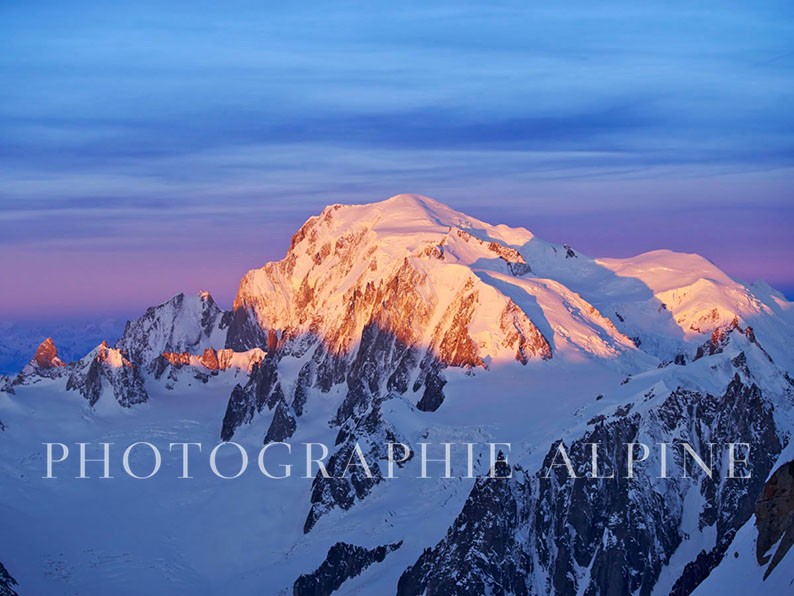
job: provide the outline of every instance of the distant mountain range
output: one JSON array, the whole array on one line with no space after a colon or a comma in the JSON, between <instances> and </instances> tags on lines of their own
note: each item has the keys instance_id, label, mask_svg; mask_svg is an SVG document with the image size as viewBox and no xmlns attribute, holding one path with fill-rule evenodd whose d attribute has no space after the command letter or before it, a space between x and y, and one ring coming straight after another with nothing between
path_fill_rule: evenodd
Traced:
<instances>
[{"instance_id":1,"label":"distant mountain range","mask_svg":"<svg viewBox=\"0 0 794 596\"><path fill-rule=\"evenodd\" d=\"M329 206L298 229L285 258L245 274L230 312L220 309L208 293L176 296L128 323L113 344L114 324L73 333L90 344L79 354L58 352L57 341L27 347L29 362L0 381L0 448L5 453L0 481L0 535L17 536L18 544L0 545L0 558L24 594L75 590L123 594L168 588L168 593L421 594L715 594L788 591L794 580L794 500L794 448L789 444L794 424L794 307L784 296L763 282L745 286L700 256L661 250L625 259L591 259L574 248L545 242L524 229L484 223L424 196L399 195L375 204ZM164 440L234 441L253 449L272 442L329 444L328 477L292 478L267 485L255 480L224 484L203 471L193 480L154 484L41 481L41 442L145 441L149 435ZM626 470L626 443L678 445L684 441L706 454L710 445L749 444L753 478L729 478L727 456L714 458L714 477L659 478L660 452L653 449L633 479L588 478L590 444L604 445L600 464L607 470ZM385 443L401 442L417 452L421 443L510 443L509 461L497 463L509 480L490 478L486 452L476 451L476 478L420 479L418 457L400 464L404 479L387 479ZM341 475L357 448L374 464L370 478L359 468ZM561 441L572 459L577 479L555 463ZM63 519L46 512L51 499L75 514ZM686 466L684 451L671 448L669 466ZM5 363L19 361L15 353L2 355Z\"/></svg>"},{"instance_id":2,"label":"distant mountain range","mask_svg":"<svg viewBox=\"0 0 794 596\"><path fill-rule=\"evenodd\" d=\"M77 360L84 355L103 340L114 342L120 337L124 330L125 320L113 318L102 318L86 320L82 318L52 323L30 321L20 322L5 321L0 323L0 374L15 374L28 362L40 343L47 337L52 337L57 344L61 355L67 361Z\"/></svg>"}]
</instances>

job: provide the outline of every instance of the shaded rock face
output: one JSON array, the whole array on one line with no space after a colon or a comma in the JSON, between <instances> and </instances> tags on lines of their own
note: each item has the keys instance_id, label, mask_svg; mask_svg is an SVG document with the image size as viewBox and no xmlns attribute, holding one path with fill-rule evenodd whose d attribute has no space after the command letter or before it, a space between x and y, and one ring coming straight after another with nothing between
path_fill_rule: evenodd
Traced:
<instances>
[{"instance_id":1,"label":"shaded rock face","mask_svg":"<svg viewBox=\"0 0 794 596\"><path fill-rule=\"evenodd\" d=\"M295 418L283 398L278 401L271 424L264 439L265 444L272 442L283 442L290 438L294 433L297 427Z\"/></svg>"},{"instance_id":2,"label":"shaded rock face","mask_svg":"<svg viewBox=\"0 0 794 596\"><path fill-rule=\"evenodd\" d=\"M313 482L310 509L304 528L308 533L325 513L335 508L348 509L365 497L384 477L377 462L372 468L372 478L367 477L360 467L347 467L355 445L359 444L368 461L386 461L385 443L403 442L399 432L383 418L380 404L391 397L413 393L417 409L434 412L444 403L444 369L448 366L479 366L483 364L473 347L465 327L477 296L465 285L450 311L439 323L438 343L424 348L402 340L401 336L416 332L399 313L411 311L410 304L402 302L410 295L410 285L401 290L401 281L396 278L387 297L376 294L381 307L362 331L359 344L353 352L339 353L329 348L324 340L307 335L282 336L280 348L268 353L261 365L254 369L247 385L235 387L229 400L221 431L221 440L230 440L241 425L250 423L265 408L275 411L264 441L284 441L293 435L306 408L311 406L308 397L311 389L325 392L342 383L346 383L346 393L331 423L341 428L335 446L327 462L330 479L318 474ZM539 333L531 347L525 342L533 336L521 334L531 330L513 319L515 312L508 310L503 318L510 327L510 341L515 343L516 359L526 362L528 354L551 354L549 346ZM278 362L286 353L301 358L308 352L312 353L298 372L290 397L285 394L278 370Z\"/></svg>"},{"instance_id":3,"label":"shaded rock face","mask_svg":"<svg viewBox=\"0 0 794 596\"><path fill-rule=\"evenodd\" d=\"M422 372L416 382L414 392L421 388L421 383L424 383L425 388L421 398L417 404L417 408L422 411L431 412L435 411L440 407L444 400L444 394L443 389L447 382L443 375L443 364L435 358L426 358L423 362Z\"/></svg>"},{"instance_id":4,"label":"shaded rock face","mask_svg":"<svg viewBox=\"0 0 794 596\"><path fill-rule=\"evenodd\" d=\"M755 506L756 526L758 531L757 548L757 558L759 565L768 565L764 575L764 580L782 560L794 544L794 460L779 467L765 485ZM771 552L774 545L778 545L774 552Z\"/></svg>"},{"instance_id":5,"label":"shaded rock face","mask_svg":"<svg viewBox=\"0 0 794 596\"><path fill-rule=\"evenodd\" d=\"M442 596L478 596L484 594L529 594L526 574L532 567L531 560L517 538L518 534L528 533L527 510L519 505L528 499L530 489L522 470L514 472L514 479L482 477L477 480L460 514L448 531L446 536L435 549L426 549L415 564L407 569L400 578L397 588L398 596L410 596L427 593ZM494 476L504 477L510 474L507 464L499 460L496 465ZM476 541L471 540L476 535Z\"/></svg>"},{"instance_id":6,"label":"shaded rock face","mask_svg":"<svg viewBox=\"0 0 794 596\"><path fill-rule=\"evenodd\" d=\"M395 427L383 418L380 400L375 399L365 414L350 418L342 427L336 439L336 446L327 463L328 479L319 473L313 478L310 510L304 525L304 533L308 533L324 514L335 508L349 510L356 502L365 498L378 483L383 482L388 471L381 466L388 456L387 443L402 443L408 445L413 453L411 446ZM355 451L357 444L369 467L369 477L362 466ZM395 459L402 459L403 453L395 451Z\"/></svg>"},{"instance_id":7,"label":"shaded rock face","mask_svg":"<svg viewBox=\"0 0 794 596\"><path fill-rule=\"evenodd\" d=\"M454 525L438 546L428 550L401 577L399 593L467 594L494 593L535 594L651 594L662 570L685 537L680 533L685 508L694 506L698 529L714 526L717 544L687 565L670 589L673 594L690 594L723 557L736 532L753 514L755 499L781 448L770 404L755 385L744 383L737 374L720 397L681 389L673 392L658 406L642 415L622 407L609 417L600 416L590 422L591 429L566 447L579 478L570 478L566 468L555 467L548 472L556 454L556 446L549 450L542 468L530 476L517 468L511 480L479 479ZM622 445L632 442L675 443L684 439L699 453L709 453L708 443L747 442L754 446L751 480L727 479L727 460L714 457L713 480L690 471L691 478L657 479L658 469L635 466L635 478L625 479L627 453ZM591 442L606 446L600 454L599 473L607 477L614 471L616 479L585 478L590 469ZM681 449L670 449L670 467L679 476L684 463Z\"/></svg>"},{"instance_id":8,"label":"shaded rock face","mask_svg":"<svg viewBox=\"0 0 794 596\"><path fill-rule=\"evenodd\" d=\"M309 389L327 392L334 386L345 383L347 390L332 423L341 427L351 417L357 417L369 411L373 398L391 394L403 394L411 390L415 393L424 388L431 378L440 377L443 367L431 353L426 353L420 367L418 360L419 350L399 340L394 333L381 329L376 323L370 323L363 330L360 344L355 352L341 355L331 351L316 337L302 336L289 340L278 350L268 353L260 365L254 368L243 393L237 392L234 397L234 406L227 410L228 418L224 424L225 436L231 437L240 424L251 422L254 413L261 411L264 404L273 409L283 392L278 370L278 363L285 354L301 357L310 349L312 355L301 368L295 380L291 398L286 400L296 418L302 416L307 404ZM436 404L443 402L443 392L434 386Z\"/></svg>"},{"instance_id":9,"label":"shaded rock face","mask_svg":"<svg viewBox=\"0 0 794 596\"><path fill-rule=\"evenodd\" d=\"M15 590L13 587L18 585L16 580L12 577L5 567L0 562L0 596L19 596Z\"/></svg>"},{"instance_id":10,"label":"shaded rock face","mask_svg":"<svg viewBox=\"0 0 794 596\"><path fill-rule=\"evenodd\" d=\"M263 348L268 346L269 332L261 327L258 322L255 314L249 308L236 308L224 316L223 322L228 328L225 347L237 351L244 351L254 347L258 347Z\"/></svg>"},{"instance_id":11,"label":"shaded rock face","mask_svg":"<svg viewBox=\"0 0 794 596\"><path fill-rule=\"evenodd\" d=\"M104 341L100 346L85 358L77 363L67 382L66 389L78 391L89 403L93 407L102 396L107 389L122 407L128 407L148 401L148 396L139 367L130 362L120 350L109 348Z\"/></svg>"},{"instance_id":12,"label":"shaded rock face","mask_svg":"<svg viewBox=\"0 0 794 596\"><path fill-rule=\"evenodd\" d=\"M225 344L229 319L206 291L196 296L189 296L179 294L161 305L149 308L141 318L128 322L122 335L115 347L125 352L132 363L148 368L155 359L165 352L180 353L199 353L208 348L222 348Z\"/></svg>"},{"instance_id":13,"label":"shaded rock face","mask_svg":"<svg viewBox=\"0 0 794 596\"><path fill-rule=\"evenodd\" d=\"M279 402L284 401L284 396L279 379L278 370L278 356L273 353L268 353L261 362L254 366L248 381L244 387L238 384L233 390L229 400L222 424L221 439L225 441L231 440L237 428L243 424L251 422L255 414L262 411L265 406L271 411Z\"/></svg>"},{"instance_id":14,"label":"shaded rock face","mask_svg":"<svg viewBox=\"0 0 794 596\"><path fill-rule=\"evenodd\" d=\"M363 499L384 477L377 462L371 469L372 478L368 478L361 467L347 466L357 442L368 461L381 461L387 458L385 443L405 442L397 431L383 418L380 405L385 398L406 393L412 388L415 393L425 388L422 399L427 400L428 391L432 392L434 409L443 401L441 367L433 356L426 353L422 367L418 363L418 349L397 339L395 334L372 322L364 328L360 345L353 354L341 355L329 350L324 343L315 338L298 337L287 341L280 350L269 353L254 371L245 387L238 385L231 395L221 431L221 440L230 440L240 425L249 423L266 407L270 410L276 409L265 437L265 442L285 440L293 435L306 408L312 406L307 397L310 390L328 391L335 385L345 383L348 389L331 423L340 427L336 443L326 465L331 478L324 478L319 472L313 482L310 509L304 528L304 532L309 532L322 515L334 508L350 509L357 500ZM283 391L278 369L278 361L286 353L301 356L313 350L299 372L290 398Z\"/></svg>"},{"instance_id":15,"label":"shaded rock face","mask_svg":"<svg viewBox=\"0 0 794 596\"><path fill-rule=\"evenodd\" d=\"M399 548L402 542L380 546L370 549L342 542L338 542L329 549L326 559L313 573L301 575L294 583L293 592L294 596L328 596L341 587L346 580L357 576L372 564L382 562L388 554Z\"/></svg>"},{"instance_id":16,"label":"shaded rock face","mask_svg":"<svg viewBox=\"0 0 794 596\"><path fill-rule=\"evenodd\" d=\"M345 378L347 393L334 418L337 424L342 425L350 418L364 413L369 407L373 397L381 397L391 392L403 395L409 389L409 380L416 372L418 349L400 340L394 333L383 330L378 324L370 323L363 330L360 346L349 364ZM425 378L419 375L412 388L415 394L425 383ZM425 355L425 362L434 360L432 355Z\"/></svg>"}]
</instances>

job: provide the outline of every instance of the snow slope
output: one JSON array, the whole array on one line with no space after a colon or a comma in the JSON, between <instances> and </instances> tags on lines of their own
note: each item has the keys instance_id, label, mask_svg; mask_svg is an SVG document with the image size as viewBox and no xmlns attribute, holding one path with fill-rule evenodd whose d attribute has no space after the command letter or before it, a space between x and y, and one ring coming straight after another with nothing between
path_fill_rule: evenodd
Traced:
<instances>
[{"instance_id":1,"label":"snow slope","mask_svg":"<svg viewBox=\"0 0 794 596\"><path fill-rule=\"evenodd\" d=\"M491 593L666 593L675 589L725 594L735 587L768 587L752 564L752 505L769 473L786 456L793 425L792 304L765 284L744 285L699 256L657 251L628 259L591 259L572 248L547 243L523 228L492 226L419 195L400 195L375 204L330 206L300 227L284 259L249 272L242 280L231 312L222 312L207 294L175 297L130 322L114 348L104 343L56 376L29 370L20 383L0 383L0 558L23 593L291 594L299 576L344 594L413 593L405 586L431 586L440 594ZM596 437L612 442L752 440L762 477L743 483L654 478L655 455L634 484L543 479L541 471L558 440L577 448ZM475 477L489 471L487 441L510 443L509 463L517 479L495 486L466 476L466 465L455 459L452 479L421 477L416 456L386 480L382 442L394 438L418 450L420 443L475 442ZM257 472L256 453L274 435L294 445L293 454L274 447L270 470L304 466L303 443L322 442L329 446L329 467L338 466L358 441L379 473L369 482L354 474L329 483L313 472L276 481ZM74 458L60 466L58 479L43 479L43 442L112 444L112 480L98 478L102 466L92 464L91 478L81 480ZM163 469L151 480L129 479L120 465L123 448L137 441L151 441L163 451ZM224 480L211 473L208 456L221 434L248 449L250 470L238 479ZM182 461L167 446L172 442L201 442L188 479L181 479ZM218 467L231 474L240 459L233 445L219 450ZM783 589L791 564L790 554L769 579ZM132 459L135 466L152 465L143 450ZM621 459L610 451L603 463L617 466ZM333 556L348 552L344 565Z\"/></svg>"}]
</instances>

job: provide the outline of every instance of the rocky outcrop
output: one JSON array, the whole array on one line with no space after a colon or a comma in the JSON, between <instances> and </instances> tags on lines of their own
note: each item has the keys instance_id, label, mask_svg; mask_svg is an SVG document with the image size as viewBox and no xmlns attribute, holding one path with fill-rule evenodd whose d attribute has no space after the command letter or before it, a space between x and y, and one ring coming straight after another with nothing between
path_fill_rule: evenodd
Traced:
<instances>
[{"instance_id":1,"label":"rocky outcrop","mask_svg":"<svg viewBox=\"0 0 794 596\"><path fill-rule=\"evenodd\" d=\"M238 384L232 391L224 417L220 436L223 441L227 441L232 438L236 429L243 424L251 422L255 414L262 411L265 406L271 411L279 402L284 401L284 394L279 380L278 369L278 356L274 353L268 353L259 363L254 365L253 369L248 381L244 387Z\"/></svg>"},{"instance_id":2,"label":"rocky outcrop","mask_svg":"<svg viewBox=\"0 0 794 596\"><path fill-rule=\"evenodd\" d=\"M12 379L5 375L0 375L0 393L4 392L11 395L15 394Z\"/></svg>"},{"instance_id":3,"label":"rocky outcrop","mask_svg":"<svg viewBox=\"0 0 794 596\"><path fill-rule=\"evenodd\" d=\"M48 337L41 343L29 365L31 367L37 370L42 371L51 369L64 367L65 363L59 358L57 349L53 342L52 338Z\"/></svg>"},{"instance_id":4,"label":"rocky outcrop","mask_svg":"<svg viewBox=\"0 0 794 596\"><path fill-rule=\"evenodd\" d=\"M755 505L756 526L758 531L757 548L756 554L759 565L768 565L764 574L764 580L783 559L794 544L794 461L789 461L778 468L764 486L760 496ZM777 549L772 550L777 545Z\"/></svg>"},{"instance_id":5,"label":"rocky outcrop","mask_svg":"<svg viewBox=\"0 0 794 596\"><path fill-rule=\"evenodd\" d=\"M326 465L329 477L325 477L318 472L312 483L311 502L310 510L304 525L304 533L308 533L323 515L335 508L348 510L358 501L364 499L376 485L383 481L386 471L381 468L388 456L387 449L389 443L397 443L410 444L397 429L383 417L380 399L373 399L365 413L349 418L340 430L335 442L335 448ZM364 469L355 450L357 445L367 464L369 473ZM402 455L397 451L398 458Z\"/></svg>"},{"instance_id":6,"label":"rocky outcrop","mask_svg":"<svg viewBox=\"0 0 794 596\"><path fill-rule=\"evenodd\" d=\"M1 562L0 565L0 596L19 596L15 590L14 587L18 585L17 581L13 578Z\"/></svg>"},{"instance_id":7,"label":"rocky outcrop","mask_svg":"<svg viewBox=\"0 0 794 596\"><path fill-rule=\"evenodd\" d=\"M198 354L209 348L219 349L225 347L228 319L207 291L194 296L188 296L180 293L161 305L147 309L143 316L127 323L123 334L116 344L116 348L125 352L131 362L148 369L155 359L165 352Z\"/></svg>"},{"instance_id":8,"label":"rocky outcrop","mask_svg":"<svg viewBox=\"0 0 794 596\"><path fill-rule=\"evenodd\" d=\"M290 438L296 430L297 426L296 420L290 409L282 397L278 402L276 406L273 418L264 439L265 444L272 442L283 442Z\"/></svg>"},{"instance_id":9,"label":"rocky outcrop","mask_svg":"<svg viewBox=\"0 0 794 596\"><path fill-rule=\"evenodd\" d=\"M528 274L532 272L531 266L526 261L524 257L519 251L514 248L495 241L490 241L482 240L476 237L471 233L462 229L457 229L453 232L457 237L462 239L465 243L475 243L494 255L504 262L508 271L516 277L520 277ZM446 241L446 237L440 244L442 248Z\"/></svg>"},{"instance_id":10,"label":"rocky outcrop","mask_svg":"<svg viewBox=\"0 0 794 596\"><path fill-rule=\"evenodd\" d=\"M681 529L685 512L697 520L696 532L712 526L716 535L716 545L688 564L672 586L672 594L689 594L722 558L736 532L752 515L756 496L782 446L769 403L757 386L743 381L737 373L722 395L677 389L644 416L622 407L610 415L593 418L590 430L566 446L578 477L572 479L566 469L552 468L557 446L550 447L542 468L530 476L517 468L511 480L478 480L456 522L438 546L428 550L400 578L399 593L467 594L494 593L537 594L651 594L661 571L684 539ZM647 443L675 443L686 438L699 453L708 453L708 443L747 442L757 447L753 454L753 479L738 481L726 479L725 458L714 462L713 481L703 475L686 480L658 479L658 470L637 470L637 476L629 481L618 471L626 469L625 443L638 442L642 436ZM602 476L617 472L614 479L589 478L591 442L611 447L601 455ZM679 470L684 463L681 449L669 455ZM691 486L701 496L695 501L688 495Z\"/></svg>"},{"instance_id":11,"label":"rocky outcrop","mask_svg":"<svg viewBox=\"0 0 794 596\"><path fill-rule=\"evenodd\" d=\"M421 398L417 404L417 408L422 411L431 412L436 411L441 405L445 398L443 389L447 382L442 371L445 367L444 363L428 352L423 359L420 365L420 372L413 386L413 391L416 392L424 386L424 390Z\"/></svg>"},{"instance_id":12,"label":"rocky outcrop","mask_svg":"<svg viewBox=\"0 0 794 596\"><path fill-rule=\"evenodd\" d=\"M388 554L401 546L402 542L380 546L370 549L341 542L337 542L329 550L325 560L313 573L301 575L295 582L293 588L293 596L328 596L341 587L345 581L358 575L372 564L382 562Z\"/></svg>"},{"instance_id":13,"label":"rocky outcrop","mask_svg":"<svg viewBox=\"0 0 794 596\"><path fill-rule=\"evenodd\" d=\"M104 394L109 393L122 407L128 407L148 401L148 396L139 367L126 358L125 354L120 350L108 347L108 343L104 342L76 364L67 381L66 389L78 391L89 403L93 407Z\"/></svg>"},{"instance_id":14,"label":"rocky outcrop","mask_svg":"<svg viewBox=\"0 0 794 596\"><path fill-rule=\"evenodd\" d=\"M249 373L265 358L265 352L258 348L242 352L236 352L230 349L215 350L214 348L207 348L200 354L165 352L155 359L150 368L156 379L166 376L172 381L177 381L177 371L184 369L190 369L196 377L206 381L211 375L231 369L235 369Z\"/></svg>"},{"instance_id":15,"label":"rocky outcrop","mask_svg":"<svg viewBox=\"0 0 794 596\"><path fill-rule=\"evenodd\" d=\"M518 537L527 531L528 521L525 508L520 505L528 499L529 486L520 469L515 471L514 480L505 480L510 471L506 463L497 461L493 478L486 476L477 480L460 514L448 531L446 537L433 549L426 549L415 564L407 569L400 578L397 588L398 596L409 596L426 593L441 596L478 596L482 594L526 594L530 592L527 573L532 563Z\"/></svg>"},{"instance_id":16,"label":"rocky outcrop","mask_svg":"<svg viewBox=\"0 0 794 596\"><path fill-rule=\"evenodd\" d=\"M272 332L261 327L254 312L250 308L238 307L226 315L223 320L228 329L225 347L237 351L245 351L253 347L267 348L270 352L275 346L269 344L269 339L275 337Z\"/></svg>"},{"instance_id":17,"label":"rocky outcrop","mask_svg":"<svg viewBox=\"0 0 794 596\"><path fill-rule=\"evenodd\" d=\"M40 378L57 378L66 373L67 366L58 356L58 351L52 339L48 337L39 345L33 357L23 368L13 381L13 385L18 385L25 384Z\"/></svg>"},{"instance_id":18,"label":"rocky outcrop","mask_svg":"<svg viewBox=\"0 0 794 596\"><path fill-rule=\"evenodd\" d=\"M729 324L724 326L718 326L714 328L708 340L698 347L693 360L698 360L705 356L711 356L722 352L729 342L731 333L737 331L741 334L746 333L739 325L738 317L734 317L733 321ZM749 332L747 337L752 337L755 342L752 328L748 327Z\"/></svg>"}]
</instances>

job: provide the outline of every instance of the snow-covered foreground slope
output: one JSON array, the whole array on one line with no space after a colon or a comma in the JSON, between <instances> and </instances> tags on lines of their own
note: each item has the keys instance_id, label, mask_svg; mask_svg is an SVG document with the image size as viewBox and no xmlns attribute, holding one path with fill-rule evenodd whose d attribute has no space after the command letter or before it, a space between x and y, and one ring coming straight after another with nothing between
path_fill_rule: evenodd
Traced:
<instances>
[{"instance_id":1,"label":"snow-covered foreground slope","mask_svg":"<svg viewBox=\"0 0 794 596\"><path fill-rule=\"evenodd\" d=\"M244 276L232 312L222 312L207 294L175 297L131 322L114 348L103 343L75 364L60 363L47 343L23 374L0 381L0 560L19 583L19 593L298 594L484 594L639 594L730 593L731 578L750 571L763 588L763 566L752 558L755 507L770 476L790 453L794 369L788 347L793 337L791 304L765 284L745 286L698 256L659 251L628 259L591 259L569 247L546 243L524 229L488 225L422 196L400 195L376 204L329 207L299 229L285 258ZM162 452L162 469L148 481L130 478L123 468L123 449L138 441L151 442ZM703 455L715 442L714 476L680 477L683 441ZM111 479L100 479L101 463L88 463L92 478L78 479L77 443L87 443L96 458L103 442L111 442ZM752 479L728 478L728 443L750 444ZM421 444L433 459L443 455L443 442L455 443L451 478L442 478L443 463L429 462L430 478L421 478ZM46 480L45 442L67 443L73 454ZM306 467L305 443L324 443L330 479ZM239 467L238 443L250 456L248 471L236 479L222 480L210 469L210 451L220 443L217 468L229 476ZM627 481L625 443L654 446ZM406 444L415 455L388 474L388 442ZM593 442L601 446L599 469L618 471L616 479L587 479ZM267 443L266 468L276 475L291 463L291 477L275 480L258 471L257 453ZM553 464L560 441L570 453L578 479ZM184 478L178 443L201 443ZM660 478L660 443L669 444L670 478ZM509 462L491 465L488 442L499 443ZM373 473L345 466L358 448ZM139 447L131 466L151 466L151 454ZM793 565L791 555L781 555L774 581ZM512 472L512 479L484 479L491 468ZM465 443L474 443L470 475Z\"/></svg>"}]
</instances>

